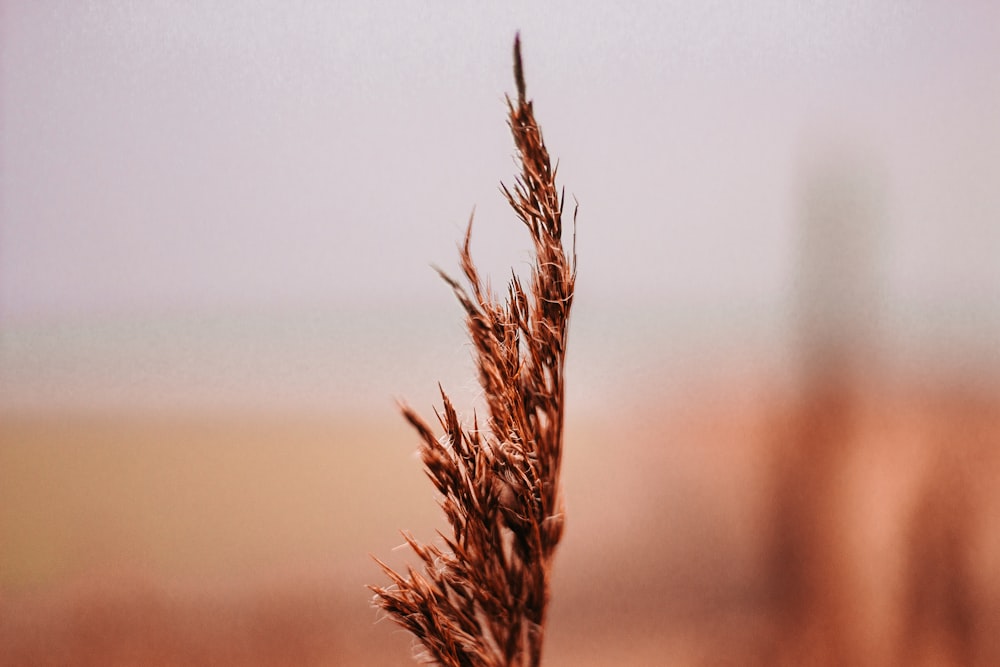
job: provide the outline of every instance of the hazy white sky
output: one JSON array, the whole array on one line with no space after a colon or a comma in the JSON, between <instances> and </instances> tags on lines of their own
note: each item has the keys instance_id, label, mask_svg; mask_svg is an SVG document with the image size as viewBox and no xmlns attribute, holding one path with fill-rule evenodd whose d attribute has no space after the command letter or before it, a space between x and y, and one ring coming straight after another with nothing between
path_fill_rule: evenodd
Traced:
<instances>
[{"instance_id":1,"label":"hazy white sky","mask_svg":"<svg viewBox=\"0 0 1000 667\"><path fill-rule=\"evenodd\" d=\"M595 302L775 302L794 289L799 195L812 163L845 157L879 193L880 270L889 296L946 301L971 294L997 301L1000 272L1000 17L996 3L847 2L843 3L732 2L560 3L489 3L446 8L439 3L255 2L2 2L0 111L0 322L142 313L440 299L441 288L427 264L454 266L454 249L471 208L477 206L477 250L487 266L497 271L524 258L526 240L507 214L496 187L513 169L501 95L511 90L510 49L515 30L522 30L529 90L568 191L580 198L581 291Z\"/></svg>"}]
</instances>

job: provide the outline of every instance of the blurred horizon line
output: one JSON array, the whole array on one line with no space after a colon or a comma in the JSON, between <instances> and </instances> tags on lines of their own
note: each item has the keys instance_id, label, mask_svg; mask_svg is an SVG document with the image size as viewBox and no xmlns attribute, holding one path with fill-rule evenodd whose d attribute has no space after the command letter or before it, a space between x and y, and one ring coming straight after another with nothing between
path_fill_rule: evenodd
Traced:
<instances>
[{"instance_id":1,"label":"blurred horizon line","mask_svg":"<svg viewBox=\"0 0 1000 667\"><path fill-rule=\"evenodd\" d=\"M444 297L438 301L390 306L289 307L202 312L166 312L14 323L0 327L0 408L119 407L260 407L352 410L390 406L394 398L433 403L439 381L460 402L475 402L478 390L461 312ZM610 395L653 390L668 393L684 382L733 373L781 376L801 369L804 340L791 301L740 302L727 308L711 303L662 302L656 307L624 300L613 304L582 300L571 322L569 363L571 400L602 405ZM1000 377L1000 360L992 333L1000 329L1000 312L966 299L958 313L950 303L903 309L879 308L877 321L868 323L864 350L854 350L877 372L960 375L988 379Z\"/></svg>"}]
</instances>

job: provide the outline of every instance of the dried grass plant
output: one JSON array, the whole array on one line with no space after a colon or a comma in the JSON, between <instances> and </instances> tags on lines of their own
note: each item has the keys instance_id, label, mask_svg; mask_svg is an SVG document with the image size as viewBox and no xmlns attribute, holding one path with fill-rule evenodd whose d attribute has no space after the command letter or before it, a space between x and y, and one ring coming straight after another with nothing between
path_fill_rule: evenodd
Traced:
<instances>
[{"instance_id":1,"label":"dried grass plant","mask_svg":"<svg viewBox=\"0 0 1000 667\"><path fill-rule=\"evenodd\" d=\"M514 41L514 73L517 89L517 103L508 98L509 123L522 169L512 190L501 184L502 193L530 233L535 251L528 291L515 273L501 303L479 274L470 252L471 219L459 257L468 288L440 271L464 308L488 415L484 429L475 416L470 427L462 424L448 396L442 391L443 410L435 413L444 435L438 437L432 427L410 407L401 405L402 413L419 434L421 459L438 492L452 534L440 534L444 547L421 543L404 531L405 540L423 563L422 573L410 566L405 576L376 559L392 582L388 587L372 586L376 605L415 636L423 648L422 659L446 666L535 666L540 664L554 552L563 532L564 518L559 476L563 441L564 405L564 368L568 318L574 293L576 269L575 247L570 255L562 244L565 194L557 189L555 173L530 101L526 99L519 36Z\"/></svg>"}]
</instances>

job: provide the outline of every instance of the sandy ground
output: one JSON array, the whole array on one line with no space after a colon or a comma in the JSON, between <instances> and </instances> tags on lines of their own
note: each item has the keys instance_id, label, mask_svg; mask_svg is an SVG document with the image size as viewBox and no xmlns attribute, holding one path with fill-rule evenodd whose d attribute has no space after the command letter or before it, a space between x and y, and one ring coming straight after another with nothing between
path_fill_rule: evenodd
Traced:
<instances>
[{"instance_id":1,"label":"sandy ground","mask_svg":"<svg viewBox=\"0 0 1000 667\"><path fill-rule=\"evenodd\" d=\"M569 509L567 533L558 557L546 650L546 665L1000 664L1000 497L989 480L1000 478L1000 399L981 388L866 383L859 387L815 387L793 398L765 382L709 384L668 400L647 396L614 416L570 415L564 475ZM389 409L372 415L5 413L0 420L0 665L410 665L411 638L371 610L365 584L382 582L370 552L399 565L408 560L397 531L404 527L429 540L440 523L433 495L412 454L417 440Z\"/></svg>"}]
</instances>

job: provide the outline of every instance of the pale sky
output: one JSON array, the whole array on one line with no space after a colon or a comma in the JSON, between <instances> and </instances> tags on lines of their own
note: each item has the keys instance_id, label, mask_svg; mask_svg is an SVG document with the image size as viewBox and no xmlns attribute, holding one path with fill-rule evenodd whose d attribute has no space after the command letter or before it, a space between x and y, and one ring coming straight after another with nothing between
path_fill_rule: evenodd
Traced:
<instances>
[{"instance_id":1,"label":"pale sky","mask_svg":"<svg viewBox=\"0 0 1000 667\"><path fill-rule=\"evenodd\" d=\"M879 293L890 309L937 308L973 322L984 306L1000 307L1000 7L992 2L766 2L528 3L469 4L446 8L440 3L256 2L0 2L0 326L154 314L321 307L328 310L448 301L429 264L455 267L455 245L474 206L478 257L502 280L507 265L523 265L527 240L505 209L496 185L513 177L512 149L505 125L503 94L512 90L510 51L515 30L522 33L528 89L566 188L579 199L580 303L657 310L700 304L765 308L787 302L795 292L802 191L818 163L851 164L876 200Z\"/></svg>"}]
</instances>

